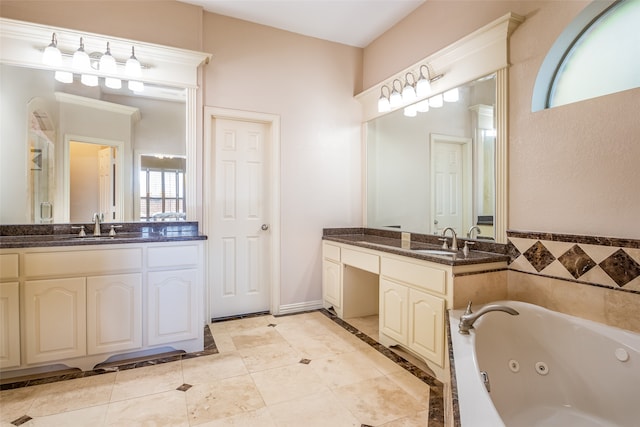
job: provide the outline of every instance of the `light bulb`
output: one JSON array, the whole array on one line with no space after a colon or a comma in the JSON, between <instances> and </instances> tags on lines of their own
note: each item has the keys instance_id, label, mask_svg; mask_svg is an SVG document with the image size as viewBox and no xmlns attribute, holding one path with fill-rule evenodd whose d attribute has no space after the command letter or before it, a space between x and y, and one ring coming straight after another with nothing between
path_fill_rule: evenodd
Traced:
<instances>
[{"instance_id":1,"label":"light bulb","mask_svg":"<svg viewBox=\"0 0 640 427\"><path fill-rule=\"evenodd\" d=\"M87 71L90 67L90 59L87 53L85 52L84 47L83 38L80 38L80 46L73 56L72 63L73 68L82 71Z\"/></svg>"},{"instance_id":2,"label":"light bulb","mask_svg":"<svg viewBox=\"0 0 640 427\"><path fill-rule=\"evenodd\" d=\"M432 108L439 108L443 106L443 99L441 94L438 94L433 97L429 98L429 106Z\"/></svg>"},{"instance_id":3,"label":"light bulb","mask_svg":"<svg viewBox=\"0 0 640 427\"><path fill-rule=\"evenodd\" d=\"M394 89L391 94L389 99L390 103L390 106L393 108L400 106L402 103L402 97L400 93L394 88Z\"/></svg>"},{"instance_id":4,"label":"light bulb","mask_svg":"<svg viewBox=\"0 0 640 427\"><path fill-rule=\"evenodd\" d=\"M417 112L416 105L414 104L412 105L410 105L404 108L404 115L408 117L415 117L417 116Z\"/></svg>"},{"instance_id":5,"label":"light bulb","mask_svg":"<svg viewBox=\"0 0 640 427\"><path fill-rule=\"evenodd\" d=\"M56 35L54 32L52 35L52 40L50 44L45 48L42 59L43 64L56 67L61 65L62 61L62 56L60 51L57 47L57 40Z\"/></svg>"},{"instance_id":6,"label":"light bulb","mask_svg":"<svg viewBox=\"0 0 640 427\"><path fill-rule=\"evenodd\" d=\"M111 74L115 74L117 71L117 67L115 59L110 52L109 42L107 42L107 48L105 53L101 57L99 62L99 66L100 70L106 73Z\"/></svg>"},{"instance_id":7,"label":"light bulb","mask_svg":"<svg viewBox=\"0 0 640 427\"><path fill-rule=\"evenodd\" d=\"M427 96L431 93L431 85L428 79L421 75L419 79L416 84L416 91L417 97L421 98Z\"/></svg>"},{"instance_id":8,"label":"light bulb","mask_svg":"<svg viewBox=\"0 0 640 427\"><path fill-rule=\"evenodd\" d=\"M72 83L73 81L73 75L71 72L63 71L56 71L54 75L55 80L56 80L62 83Z\"/></svg>"},{"instance_id":9,"label":"light bulb","mask_svg":"<svg viewBox=\"0 0 640 427\"><path fill-rule=\"evenodd\" d=\"M81 77L81 81L85 86L94 87L98 85L98 77L95 75L86 74L82 74Z\"/></svg>"},{"instance_id":10,"label":"light bulb","mask_svg":"<svg viewBox=\"0 0 640 427\"><path fill-rule=\"evenodd\" d=\"M425 100L421 101L416 104L416 108L417 112L428 112L429 110L429 102L426 98Z\"/></svg>"},{"instance_id":11,"label":"light bulb","mask_svg":"<svg viewBox=\"0 0 640 427\"><path fill-rule=\"evenodd\" d=\"M414 101L417 97L416 92L413 86L407 82L406 83L402 92L402 99L405 103Z\"/></svg>"},{"instance_id":12,"label":"light bulb","mask_svg":"<svg viewBox=\"0 0 640 427\"><path fill-rule=\"evenodd\" d=\"M142 75L141 68L141 64L137 59L135 55L135 51L132 45L132 55L127 61L125 65L125 73L131 77L138 78Z\"/></svg>"},{"instance_id":13,"label":"light bulb","mask_svg":"<svg viewBox=\"0 0 640 427\"><path fill-rule=\"evenodd\" d=\"M378 103L378 112L388 112L391 110L391 106L388 98L383 95L379 98Z\"/></svg>"},{"instance_id":14,"label":"light bulb","mask_svg":"<svg viewBox=\"0 0 640 427\"><path fill-rule=\"evenodd\" d=\"M119 89L122 87L122 83L120 79L117 78L107 77L105 79L105 86L112 89Z\"/></svg>"},{"instance_id":15,"label":"light bulb","mask_svg":"<svg viewBox=\"0 0 640 427\"><path fill-rule=\"evenodd\" d=\"M458 88L455 88L448 91L444 92L443 97L444 101L449 102L457 102L459 99L459 93Z\"/></svg>"}]
</instances>

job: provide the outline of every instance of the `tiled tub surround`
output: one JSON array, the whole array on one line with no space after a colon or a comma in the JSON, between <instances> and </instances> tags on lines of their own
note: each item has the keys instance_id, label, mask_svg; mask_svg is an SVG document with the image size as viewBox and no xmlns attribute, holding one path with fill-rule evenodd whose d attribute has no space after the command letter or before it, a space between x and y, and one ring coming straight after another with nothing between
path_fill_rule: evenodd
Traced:
<instances>
[{"instance_id":1,"label":"tiled tub surround","mask_svg":"<svg viewBox=\"0 0 640 427\"><path fill-rule=\"evenodd\" d=\"M175 221L177 222L141 222L101 223L101 238L96 240L93 235L93 224L48 224L26 225L0 225L0 248L46 247L61 246L96 245L122 243L161 242L197 240L203 240L207 237L199 233L198 222ZM78 237L79 230L75 227L85 226L86 237ZM112 225L116 226L116 237L109 237L109 232Z\"/></svg>"},{"instance_id":2,"label":"tiled tub surround","mask_svg":"<svg viewBox=\"0 0 640 427\"><path fill-rule=\"evenodd\" d=\"M640 240L532 232L509 231L507 249L510 259L507 282L508 286L507 294L500 298L529 302L553 310L640 333L640 247Z\"/></svg>"},{"instance_id":3,"label":"tiled tub surround","mask_svg":"<svg viewBox=\"0 0 640 427\"><path fill-rule=\"evenodd\" d=\"M299 425L302 419L305 426L348 425L390 425L444 427L442 385L413 365L325 310L281 316L265 315L214 323L205 327L213 332L213 338L203 352L135 364L131 363L80 375L75 379L53 383L33 382L34 387L5 388L0 396L3 406L0 421L9 425L141 425L148 422L157 425L237 425L284 426Z\"/></svg>"}]
</instances>

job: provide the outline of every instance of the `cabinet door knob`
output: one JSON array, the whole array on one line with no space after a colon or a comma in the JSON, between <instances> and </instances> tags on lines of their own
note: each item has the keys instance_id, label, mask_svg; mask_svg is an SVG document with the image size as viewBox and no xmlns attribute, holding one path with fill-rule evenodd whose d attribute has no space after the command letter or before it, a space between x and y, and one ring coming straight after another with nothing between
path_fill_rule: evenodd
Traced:
<instances>
[{"instance_id":1,"label":"cabinet door knob","mask_svg":"<svg viewBox=\"0 0 640 427\"><path fill-rule=\"evenodd\" d=\"M269 229L269 225L267 224L262 224L261 229L261 230L265 231Z\"/></svg>"}]
</instances>

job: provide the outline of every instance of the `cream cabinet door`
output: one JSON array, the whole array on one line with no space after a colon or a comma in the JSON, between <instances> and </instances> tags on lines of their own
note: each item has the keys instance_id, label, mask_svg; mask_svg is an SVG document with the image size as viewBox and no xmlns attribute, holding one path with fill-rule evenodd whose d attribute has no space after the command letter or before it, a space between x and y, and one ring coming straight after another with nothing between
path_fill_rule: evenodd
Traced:
<instances>
[{"instance_id":1,"label":"cream cabinet door","mask_svg":"<svg viewBox=\"0 0 640 427\"><path fill-rule=\"evenodd\" d=\"M379 298L379 331L401 344L407 345L408 333L408 289L407 287L381 277L380 279Z\"/></svg>"},{"instance_id":2,"label":"cream cabinet door","mask_svg":"<svg viewBox=\"0 0 640 427\"><path fill-rule=\"evenodd\" d=\"M197 338L199 334L199 330L202 326L199 321L199 305L202 305L202 298L198 298L197 270L176 270L172 271L161 271L148 273L148 317L147 321L148 337L147 345L156 345Z\"/></svg>"},{"instance_id":3,"label":"cream cabinet door","mask_svg":"<svg viewBox=\"0 0 640 427\"><path fill-rule=\"evenodd\" d=\"M25 318L24 338L26 342L26 363L32 364L82 356L86 355L86 282L84 277L80 278L70 278L28 281L24 282L24 302Z\"/></svg>"},{"instance_id":4,"label":"cream cabinet door","mask_svg":"<svg viewBox=\"0 0 640 427\"><path fill-rule=\"evenodd\" d=\"M444 299L413 289L409 289L409 324L408 345L410 349L442 367L444 367L444 334L445 328L444 323L445 301Z\"/></svg>"},{"instance_id":5,"label":"cream cabinet door","mask_svg":"<svg viewBox=\"0 0 640 427\"><path fill-rule=\"evenodd\" d=\"M87 277L87 354L96 354L140 348L142 344L142 285L141 274L110 275Z\"/></svg>"},{"instance_id":6,"label":"cream cabinet door","mask_svg":"<svg viewBox=\"0 0 640 427\"><path fill-rule=\"evenodd\" d=\"M337 312L341 307L342 292L341 267L340 263L325 259L323 261L323 273L322 277L324 298L327 308L333 306Z\"/></svg>"},{"instance_id":7,"label":"cream cabinet door","mask_svg":"<svg viewBox=\"0 0 640 427\"><path fill-rule=\"evenodd\" d=\"M20 333L19 310L19 286L18 282L11 282L7 283L0 283L0 368L6 368L20 366Z\"/></svg>"}]
</instances>

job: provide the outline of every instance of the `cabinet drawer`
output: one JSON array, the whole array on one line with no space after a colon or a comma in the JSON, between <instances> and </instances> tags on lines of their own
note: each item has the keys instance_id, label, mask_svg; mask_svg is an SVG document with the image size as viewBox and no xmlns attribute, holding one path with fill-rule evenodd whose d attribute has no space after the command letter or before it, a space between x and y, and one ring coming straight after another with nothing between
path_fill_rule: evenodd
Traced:
<instances>
[{"instance_id":1,"label":"cabinet drawer","mask_svg":"<svg viewBox=\"0 0 640 427\"><path fill-rule=\"evenodd\" d=\"M427 266L399 260L386 258L384 256L381 261L381 274L385 276L435 292L442 294L446 294L446 272L442 270Z\"/></svg>"},{"instance_id":2,"label":"cabinet drawer","mask_svg":"<svg viewBox=\"0 0 640 427\"><path fill-rule=\"evenodd\" d=\"M341 251L340 247L333 245L325 243L323 245L323 257L337 262L340 262L341 258Z\"/></svg>"},{"instance_id":3,"label":"cabinet drawer","mask_svg":"<svg viewBox=\"0 0 640 427\"><path fill-rule=\"evenodd\" d=\"M342 263L348 265L367 271L378 274L380 270L379 262L380 256L344 248L341 250L341 259Z\"/></svg>"},{"instance_id":4,"label":"cabinet drawer","mask_svg":"<svg viewBox=\"0 0 640 427\"><path fill-rule=\"evenodd\" d=\"M0 257L0 280L14 280L18 278L18 254L2 254Z\"/></svg>"},{"instance_id":5,"label":"cabinet drawer","mask_svg":"<svg viewBox=\"0 0 640 427\"><path fill-rule=\"evenodd\" d=\"M182 245L178 246L173 246L151 247L148 250L148 266L151 268L167 267L186 266L193 266L199 264L199 249L198 245Z\"/></svg>"},{"instance_id":6,"label":"cabinet drawer","mask_svg":"<svg viewBox=\"0 0 640 427\"><path fill-rule=\"evenodd\" d=\"M76 276L88 274L98 274L104 272L139 270L142 266L142 248L123 248L117 249L50 252L30 253L25 254L25 276L30 277L63 275L68 276Z\"/></svg>"}]
</instances>

